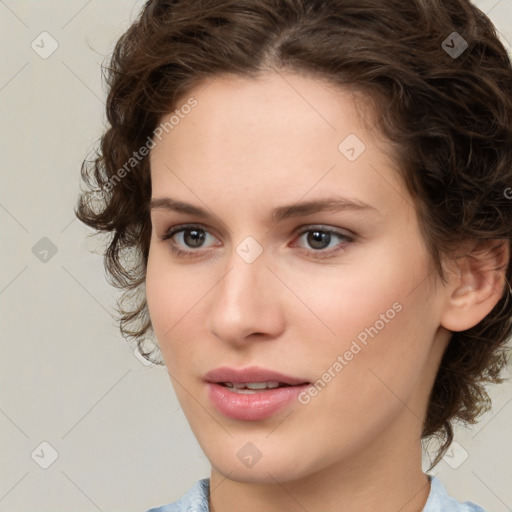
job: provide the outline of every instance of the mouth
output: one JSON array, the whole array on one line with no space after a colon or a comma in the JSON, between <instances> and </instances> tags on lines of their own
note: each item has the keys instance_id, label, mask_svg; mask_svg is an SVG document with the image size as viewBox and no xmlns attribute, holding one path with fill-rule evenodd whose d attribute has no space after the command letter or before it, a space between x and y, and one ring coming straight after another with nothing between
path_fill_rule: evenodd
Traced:
<instances>
[{"instance_id":1,"label":"mouth","mask_svg":"<svg viewBox=\"0 0 512 512\"><path fill-rule=\"evenodd\" d=\"M252 394L261 392L266 390L279 388L290 387L291 385L275 381L270 381L266 382L249 382L245 383L223 382L217 383L236 393L247 394Z\"/></svg>"},{"instance_id":2,"label":"mouth","mask_svg":"<svg viewBox=\"0 0 512 512\"><path fill-rule=\"evenodd\" d=\"M241 368L220 367L205 374L203 380L207 382L214 383L238 389L261 389L300 385L308 383L307 379L303 379L287 375L273 370L255 366Z\"/></svg>"},{"instance_id":3,"label":"mouth","mask_svg":"<svg viewBox=\"0 0 512 512\"><path fill-rule=\"evenodd\" d=\"M209 398L214 407L223 415L233 419L249 421L262 420L270 417L296 401L298 397L311 384L307 380L290 376L271 370L258 367L252 367L241 369L223 367L213 370L204 376Z\"/></svg>"}]
</instances>

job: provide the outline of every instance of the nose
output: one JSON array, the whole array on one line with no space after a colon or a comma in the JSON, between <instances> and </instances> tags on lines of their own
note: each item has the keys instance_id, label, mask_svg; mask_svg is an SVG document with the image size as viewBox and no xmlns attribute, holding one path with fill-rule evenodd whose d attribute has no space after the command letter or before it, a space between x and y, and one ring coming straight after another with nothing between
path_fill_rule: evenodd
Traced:
<instances>
[{"instance_id":1,"label":"nose","mask_svg":"<svg viewBox=\"0 0 512 512\"><path fill-rule=\"evenodd\" d=\"M263 254L251 263L247 263L234 250L229 262L228 271L212 291L211 304L208 314L208 328L212 334L227 343L237 346L244 346L249 339L269 340L278 337L283 331L285 327L285 317L281 300L284 287L269 268Z\"/></svg>"}]
</instances>

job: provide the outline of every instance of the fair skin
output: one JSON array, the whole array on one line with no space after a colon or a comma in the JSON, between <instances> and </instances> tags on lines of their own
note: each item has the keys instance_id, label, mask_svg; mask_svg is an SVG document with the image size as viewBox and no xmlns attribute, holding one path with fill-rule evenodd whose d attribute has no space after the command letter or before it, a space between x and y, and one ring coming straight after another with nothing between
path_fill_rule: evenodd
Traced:
<instances>
[{"instance_id":1,"label":"fair skin","mask_svg":"<svg viewBox=\"0 0 512 512\"><path fill-rule=\"evenodd\" d=\"M431 267L412 201L383 142L359 114L352 95L305 75L269 72L257 79L222 76L187 93L199 102L151 151L152 209L152 236L147 270L146 293L153 328L178 399L194 433L212 466L210 508L216 512L296 511L421 512L431 487L421 468L421 431L429 396L451 330L464 330L479 322L499 299L497 276L473 279L470 267L451 272L445 285ZM351 360L306 405L294 399L286 408L260 421L228 418L212 404L202 377L213 368L261 366L314 383L344 354L362 331L374 325L397 302L401 307ZM317 211L273 221L272 212L277 207L341 196L367 207ZM351 133L366 145L366 150L352 162L337 147ZM263 251L251 264L237 253L237 246L251 235ZM169 228L183 224L204 230L204 244L196 246L189 230L162 241ZM262 458L249 468L236 455L248 442L256 447ZM350 239L331 236L320 250L308 233L331 229ZM168 198L206 210L207 216L171 210ZM172 248L194 253L179 256Z\"/></svg>"}]
</instances>

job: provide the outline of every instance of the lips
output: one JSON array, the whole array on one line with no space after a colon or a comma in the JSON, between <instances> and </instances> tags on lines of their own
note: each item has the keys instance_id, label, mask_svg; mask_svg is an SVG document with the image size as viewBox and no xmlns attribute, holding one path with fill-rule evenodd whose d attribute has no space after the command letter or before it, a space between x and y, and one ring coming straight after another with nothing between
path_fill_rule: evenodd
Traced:
<instances>
[{"instance_id":1,"label":"lips","mask_svg":"<svg viewBox=\"0 0 512 512\"><path fill-rule=\"evenodd\" d=\"M243 369L238 369L222 367L209 372L204 376L209 398L217 410L222 414L230 418L239 420L252 421L265 419L280 411L298 398L299 394L311 384L304 379L289 376L272 370L256 367L250 367Z\"/></svg>"},{"instance_id":2,"label":"lips","mask_svg":"<svg viewBox=\"0 0 512 512\"><path fill-rule=\"evenodd\" d=\"M295 386L309 383L306 379L295 378L272 370L256 367L250 367L242 369L238 369L226 367L221 367L208 372L204 377L205 382L218 383L230 383L234 384L251 383L277 382L281 385Z\"/></svg>"}]
</instances>

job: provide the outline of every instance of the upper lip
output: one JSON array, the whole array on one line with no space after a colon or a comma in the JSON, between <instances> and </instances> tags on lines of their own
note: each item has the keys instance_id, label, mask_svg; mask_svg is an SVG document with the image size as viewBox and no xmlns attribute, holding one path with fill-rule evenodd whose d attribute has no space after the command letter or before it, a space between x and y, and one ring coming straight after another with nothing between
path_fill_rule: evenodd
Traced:
<instances>
[{"instance_id":1,"label":"upper lip","mask_svg":"<svg viewBox=\"0 0 512 512\"><path fill-rule=\"evenodd\" d=\"M225 383L223 382L240 383L268 382L271 381L289 385L295 385L308 383L307 379L302 379L289 376L273 370L254 366L241 368L220 367L210 371L204 375L203 380L212 383Z\"/></svg>"}]
</instances>

